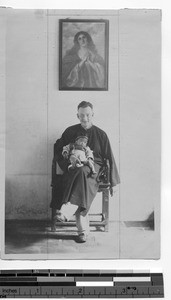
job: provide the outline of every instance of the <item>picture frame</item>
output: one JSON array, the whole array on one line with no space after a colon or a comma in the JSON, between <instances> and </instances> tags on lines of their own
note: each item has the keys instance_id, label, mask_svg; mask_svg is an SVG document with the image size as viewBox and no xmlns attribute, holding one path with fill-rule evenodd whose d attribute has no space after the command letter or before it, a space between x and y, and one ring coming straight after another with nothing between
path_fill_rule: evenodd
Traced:
<instances>
[{"instance_id":1,"label":"picture frame","mask_svg":"<svg viewBox=\"0 0 171 300\"><path fill-rule=\"evenodd\" d=\"M108 62L109 40L109 21L105 19L60 19L59 22L59 90L85 90L104 91L108 90Z\"/></svg>"}]
</instances>

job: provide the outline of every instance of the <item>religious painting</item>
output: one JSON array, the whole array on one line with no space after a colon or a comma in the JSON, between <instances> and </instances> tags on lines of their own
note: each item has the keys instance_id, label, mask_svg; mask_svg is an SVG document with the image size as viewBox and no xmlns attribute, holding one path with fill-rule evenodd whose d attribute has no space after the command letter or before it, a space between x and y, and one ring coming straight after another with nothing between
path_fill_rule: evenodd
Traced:
<instances>
[{"instance_id":1,"label":"religious painting","mask_svg":"<svg viewBox=\"0 0 171 300\"><path fill-rule=\"evenodd\" d=\"M85 20L79 19L75 20L61 19L59 25L59 73L59 90L94 90L98 91L102 90L108 90L108 45L109 41L108 36L108 20L98 19Z\"/></svg>"}]
</instances>

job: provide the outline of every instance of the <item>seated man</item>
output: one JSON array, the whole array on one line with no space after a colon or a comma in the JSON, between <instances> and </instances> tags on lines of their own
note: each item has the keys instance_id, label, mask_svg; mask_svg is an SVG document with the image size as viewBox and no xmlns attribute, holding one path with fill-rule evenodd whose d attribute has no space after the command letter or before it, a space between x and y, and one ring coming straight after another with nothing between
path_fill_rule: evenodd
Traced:
<instances>
[{"instance_id":1,"label":"seated man","mask_svg":"<svg viewBox=\"0 0 171 300\"><path fill-rule=\"evenodd\" d=\"M64 222L70 219L75 214L78 231L78 238L80 242L85 242L89 232L89 228L88 213L93 200L95 197L98 190L98 182L97 180L99 171L103 163L104 159L108 159L110 166L110 180L111 188L119 183L119 176L112 151L109 140L105 132L93 124L93 105L88 102L82 101L78 106L77 116L80 122L81 123L69 127L65 130L60 139L57 140L55 146L55 157L60 167L63 171L64 191L61 208L57 212L54 218L59 221ZM94 166L96 171L93 175L91 169L87 164L79 168L68 168L69 163L62 154L64 146L74 142L78 136L87 136L88 140L87 146L93 151L94 159Z\"/></svg>"}]
</instances>

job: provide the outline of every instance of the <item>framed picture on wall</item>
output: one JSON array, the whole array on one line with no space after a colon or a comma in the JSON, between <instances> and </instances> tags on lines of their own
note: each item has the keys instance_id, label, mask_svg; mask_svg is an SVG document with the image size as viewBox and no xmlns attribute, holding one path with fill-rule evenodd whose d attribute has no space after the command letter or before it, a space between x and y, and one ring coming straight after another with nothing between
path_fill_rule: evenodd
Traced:
<instances>
[{"instance_id":1,"label":"framed picture on wall","mask_svg":"<svg viewBox=\"0 0 171 300\"><path fill-rule=\"evenodd\" d=\"M109 21L101 19L60 19L59 22L59 90L88 90L103 91L108 90L108 60L109 38Z\"/></svg>"}]
</instances>

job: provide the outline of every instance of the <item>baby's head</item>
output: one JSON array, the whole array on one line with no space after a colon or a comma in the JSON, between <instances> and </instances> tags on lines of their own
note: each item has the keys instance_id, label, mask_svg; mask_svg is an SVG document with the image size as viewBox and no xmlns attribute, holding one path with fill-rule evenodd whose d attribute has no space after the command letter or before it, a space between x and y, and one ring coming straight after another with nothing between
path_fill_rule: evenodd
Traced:
<instances>
[{"instance_id":1,"label":"baby's head","mask_svg":"<svg viewBox=\"0 0 171 300\"><path fill-rule=\"evenodd\" d=\"M88 137L86 136L78 136L75 141L76 144L80 146L86 147L88 141Z\"/></svg>"}]
</instances>

